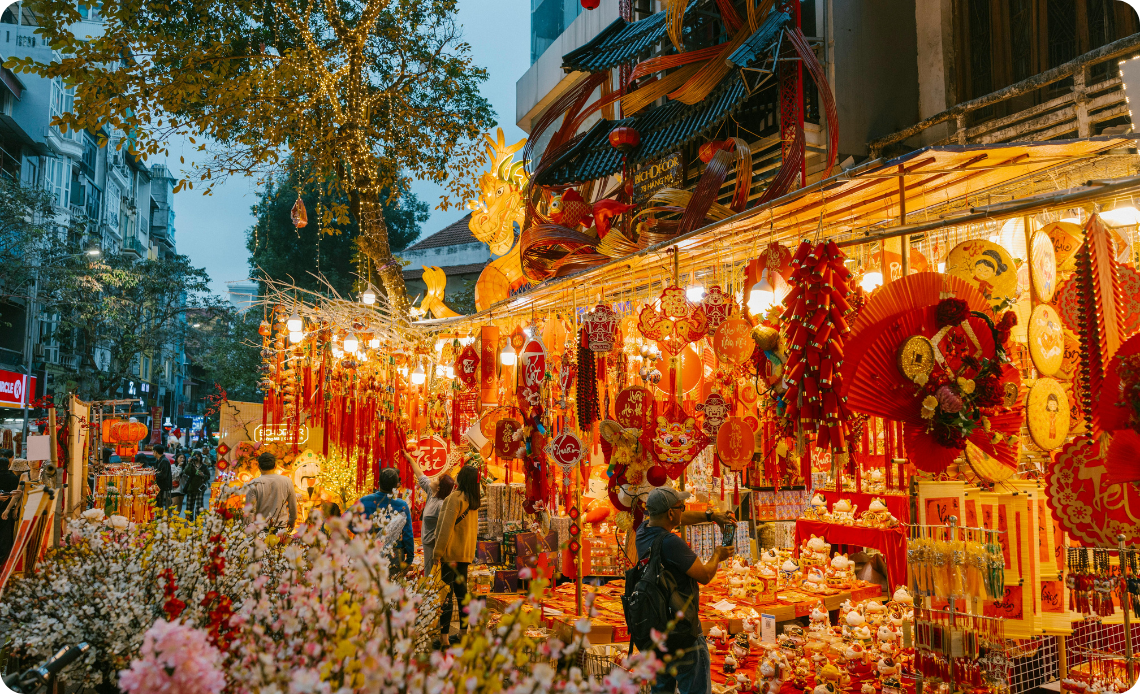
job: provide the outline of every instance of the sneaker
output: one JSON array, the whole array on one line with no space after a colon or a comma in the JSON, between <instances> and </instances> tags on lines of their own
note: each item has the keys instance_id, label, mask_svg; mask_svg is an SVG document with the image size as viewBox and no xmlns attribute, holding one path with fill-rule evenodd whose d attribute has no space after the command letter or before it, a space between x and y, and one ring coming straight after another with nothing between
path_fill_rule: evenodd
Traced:
<instances>
[{"instance_id":1,"label":"sneaker","mask_svg":"<svg viewBox=\"0 0 1140 694\"><path fill-rule=\"evenodd\" d=\"M442 647L440 639L433 639L431 646L432 650L437 651L441 650Z\"/></svg>"},{"instance_id":2,"label":"sneaker","mask_svg":"<svg viewBox=\"0 0 1140 694\"><path fill-rule=\"evenodd\" d=\"M450 645L457 645L462 639L463 635L459 634L453 634L448 637Z\"/></svg>"}]
</instances>

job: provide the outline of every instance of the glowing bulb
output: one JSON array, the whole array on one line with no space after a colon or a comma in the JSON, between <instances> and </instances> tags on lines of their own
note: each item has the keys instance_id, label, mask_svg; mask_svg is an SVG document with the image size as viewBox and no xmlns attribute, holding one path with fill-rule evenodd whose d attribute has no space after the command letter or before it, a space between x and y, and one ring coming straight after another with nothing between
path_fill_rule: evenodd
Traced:
<instances>
[{"instance_id":1,"label":"glowing bulb","mask_svg":"<svg viewBox=\"0 0 1140 694\"><path fill-rule=\"evenodd\" d=\"M861 287L867 294L872 292L883 284L883 276L881 272L875 271L865 273L860 284Z\"/></svg>"},{"instance_id":2,"label":"glowing bulb","mask_svg":"<svg viewBox=\"0 0 1140 694\"><path fill-rule=\"evenodd\" d=\"M406 377L408 376L408 369L406 366L402 366L397 369L400 375Z\"/></svg>"},{"instance_id":3,"label":"glowing bulb","mask_svg":"<svg viewBox=\"0 0 1140 694\"><path fill-rule=\"evenodd\" d=\"M1122 206L1114 209L1101 212L1100 217L1107 225L1116 227L1121 226L1134 226L1140 223L1140 213L1135 206Z\"/></svg>"},{"instance_id":4,"label":"glowing bulb","mask_svg":"<svg viewBox=\"0 0 1140 694\"><path fill-rule=\"evenodd\" d=\"M942 262L938 263L938 272L940 273L944 273L945 271L946 264L945 262Z\"/></svg>"},{"instance_id":5,"label":"glowing bulb","mask_svg":"<svg viewBox=\"0 0 1140 694\"><path fill-rule=\"evenodd\" d=\"M302 317L295 311L288 319L286 323L288 331L292 333L301 331L303 327Z\"/></svg>"},{"instance_id":6,"label":"glowing bulb","mask_svg":"<svg viewBox=\"0 0 1140 694\"><path fill-rule=\"evenodd\" d=\"M338 347L334 345L332 348L332 352L335 358L339 358L338 359L344 355L344 351Z\"/></svg>"},{"instance_id":7,"label":"glowing bulb","mask_svg":"<svg viewBox=\"0 0 1140 694\"><path fill-rule=\"evenodd\" d=\"M512 366L516 364L516 354L508 343L500 353L500 361L503 366Z\"/></svg>"},{"instance_id":8,"label":"glowing bulb","mask_svg":"<svg viewBox=\"0 0 1140 694\"><path fill-rule=\"evenodd\" d=\"M416 369L412 373L410 378L413 385L422 385L426 380L426 375L422 366L423 365L418 365Z\"/></svg>"},{"instance_id":9,"label":"glowing bulb","mask_svg":"<svg viewBox=\"0 0 1140 694\"><path fill-rule=\"evenodd\" d=\"M686 288L686 296L689 301L696 303L701 301L705 293L705 289L700 286L695 286Z\"/></svg>"},{"instance_id":10,"label":"glowing bulb","mask_svg":"<svg viewBox=\"0 0 1140 694\"><path fill-rule=\"evenodd\" d=\"M442 364L437 364L435 368L435 372L436 376L442 377L446 375L446 367Z\"/></svg>"},{"instance_id":11,"label":"glowing bulb","mask_svg":"<svg viewBox=\"0 0 1140 694\"><path fill-rule=\"evenodd\" d=\"M450 365L446 367L446 377L450 379L455 379L455 372L454 367Z\"/></svg>"},{"instance_id":12,"label":"glowing bulb","mask_svg":"<svg viewBox=\"0 0 1140 694\"><path fill-rule=\"evenodd\" d=\"M528 327L524 329L524 333L528 338L533 337L533 329L529 327Z\"/></svg>"},{"instance_id":13,"label":"glowing bulb","mask_svg":"<svg viewBox=\"0 0 1140 694\"><path fill-rule=\"evenodd\" d=\"M374 350L380 348L380 339L375 337L369 341L369 347Z\"/></svg>"},{"instance_id":14,"label":"glowing bulb","mask_svg":"<svg viewBox=\"0 0 1140 694\"><path fill-rule=\"evenodd\" d=\"M753 285L749 292L747 304L750 313L754 316L759 316L764 314L781 300L786 293L786 285L778 273L774 278L769 269L765 269L761 274L760 281Z\"/></svg>"},{"instance_id":15,"label":"glowing bulb","mask_svg":"<svg viewBox=\"0 0 1140 694\"><path fill-rule=\"evenodd\" d=\"M376 303L377 297L376 293L369 287L362 293L361 298L361 302L366 305L372 305Z\"/></svg>"},{"instance_id":16,"label":"glowing bulb","mask_svg":"<svg viewBox=\"0 0 1140 694\"><path fill-rule=\"evenodd\" d=\"M343 348L346 353L355 354L359 348L359 342L355 334L350 334L344 338L344 346Z\"/></svg>"},{"instance_id":17,"label":"glowing bulb","mask_svg":"<svg viewBox=\"0 0 1140 694\"><path fill-rule=\"evenodd\" d=\"M291 344L295 344L299 342L303 339L303 333L299 330L290 330L289 335L289 339Z\"/></svg>"}]
</instances>

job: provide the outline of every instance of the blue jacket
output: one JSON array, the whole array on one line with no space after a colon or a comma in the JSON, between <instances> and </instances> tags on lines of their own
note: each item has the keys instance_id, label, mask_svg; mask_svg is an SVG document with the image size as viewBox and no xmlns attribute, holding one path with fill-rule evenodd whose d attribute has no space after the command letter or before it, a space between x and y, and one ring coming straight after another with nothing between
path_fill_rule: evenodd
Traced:
<instances>
[{"instance_id":1,"label":"blue jacket","mask_svg":"<svg viewBox=\"0 0 1140 694\"><path fill-rule=\"evenodd\" d=\"M363 506L364 516L370 518L378 510L390 508L405 515L405 522L402 532L402 536L398 544L403 553L405 562L411 564L414 557L414 545L412 523L410 509L406 501L397 498L393 498L380 490L372 494L361 497L358 502Z\"/></svg>"}]
</instances>

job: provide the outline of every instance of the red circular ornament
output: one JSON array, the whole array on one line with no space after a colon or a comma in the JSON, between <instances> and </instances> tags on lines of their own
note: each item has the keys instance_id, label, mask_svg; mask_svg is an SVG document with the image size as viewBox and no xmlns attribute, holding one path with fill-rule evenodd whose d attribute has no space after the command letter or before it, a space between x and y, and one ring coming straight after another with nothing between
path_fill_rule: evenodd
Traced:
<instances>
[{"instance_id":1,"label":"red circular ornament","mask_svg":"<svg viewBox=\"0 0 1140 694\"><path fill-rule=\"evenodd\" d=\"M579 509L575 506L576 507L571 507L568 513L569 517L573 520L577 520L580 515Z\"/></svg>"},{"instance_id":2,"label":"red circular ornament","mask_svg":"<svg viewBox=\"0 0 1140 694\"><path fill-rule=\"evenodd\" d=\"M577 554L580 550L580 544L576 540L570 542L568 546L569 551L573 554Z\"/></svg>"},{"instance_id":3,"label":"red circular ornament","mask_svg":"<svg viewBox=\"0 0 1140 694\"><path fill-rule=\"evenodd\" d=\"M667 480L667 473L665 468L660 465L655 465L646 472L646 479L652 486L657 487L664 485Z\"/></svg>"},{"instance_id":4,"label":"red circular ornament","mask_svg":"<svg viewBox=\"0 0 1140 694\"><path fill-rule=\"evenodd\" d=\"M569 528L569 534L576 537L580 532L580 528L576 523L572 523Z\"/></svg>"},{"instance_id":5,"label":"red circular ornament","mask_svg":"<svg viewBox=\"0 0 1140 694\"><path fill-rule=\"evenodd\" d=\"M615 128L609 133L608 138L611 145L623 153L627 153L631 151L640 144L640 136L637 130L631 127L623 126Z\"/></svg>"},{"instance_id":6,"label":"red circular ornament","mask_svg":"<svg viewBox=\"0 0 1140 694\"><path fill-rule=\"evenodd\" d=\"M437 436L420 439L414 453L422 453L419 463L426 477L434 477L442 473L447 464L448 450L447 443Z\"/></svg>"},{"instance_id":7,"label":"red circular ornament","mask_svg":"<svg viewBox=\"0 0 1140 694\"><path fill-rule=\"evenodd\" d=\"M751 426L741 417L729 417L723 423L718 431L716 445L721 461L731 469L738 471L743 470L751 460L755 449L755 433Z\"/></svg>"}]
</instances>

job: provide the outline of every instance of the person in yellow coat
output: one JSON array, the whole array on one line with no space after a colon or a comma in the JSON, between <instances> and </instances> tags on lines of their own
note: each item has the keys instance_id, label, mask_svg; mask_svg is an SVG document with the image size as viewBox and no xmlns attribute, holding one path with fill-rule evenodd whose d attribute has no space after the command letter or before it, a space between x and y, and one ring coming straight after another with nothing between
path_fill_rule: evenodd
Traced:
<instances>
[{"instance_id":1,"label":"person in yellow coat","mask_svg":"<svg viewBox=\"0 0 1140 694\"><path fill-rule=\"evenodd\" d=\"M455 490L448 496L436 527L435 556L441 563L441 579L449 591L444 596L440 619L440 640L442 644L457 643L468 626L465 619L460 620L460 635L449 637L453 609L452 595L466 614L464 606L468 595L467 582L468 567L475 557L478 528L478 512L481 502L481 496L478 471L474 467L465 466L457 473Z\"/></svg>"}]
</instances>

